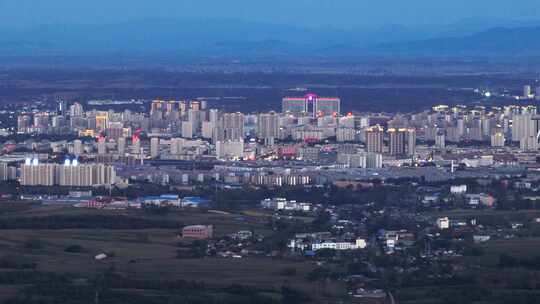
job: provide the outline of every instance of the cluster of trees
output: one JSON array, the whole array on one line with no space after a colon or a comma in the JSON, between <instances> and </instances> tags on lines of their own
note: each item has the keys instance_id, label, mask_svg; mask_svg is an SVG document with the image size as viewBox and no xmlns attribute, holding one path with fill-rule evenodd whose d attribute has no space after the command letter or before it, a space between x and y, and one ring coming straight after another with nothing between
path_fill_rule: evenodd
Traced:
<instances>
[{"instance_id":1,"label":"cluster of trees","mask_svg":"<svg viewBox=\"0 0 540 304\"><path fill-rule=\"evenodd\" d=\"M527 303L538 303L539 292L531 290L514 290L494 289L489 286L479 285L466 285L464 286L445 288L441 288L439 287L427 290L426 292L421 294L415 293L408 294L406 293L396 292L397 298L401 301L417 301L419 298L436 300L436 303L447 304L466 304L485 303L504 304Z\"/></svg>"},{"instance_id":2,"label":"cluster of trees","mask_svg":"<svg viewBox=\"0 0 540 304\"><path fill-rule=\"evenodd\" d=\"M322 187L313 187L309 188L299 187L282 187L276 188L260 187L255 189L251 187L246 187L238 189L230 189L224 190L208 189L202 193L212 194L212 199L218 207L225 209L236 209L252 206L265 198L274 197L283 197L300 201L322 204L329 203L338 205L347 204L358 204L374 202L387 205L398 205L406 195L414 192L408 185L382 185L378 184L370 188L356 189L352 187L339 187L329 184Z\"/></svg>"},{"instance_id":3,"label":"cluster of trees","mask_svg":"<svg viewBox=\"0 0 540 304\"><path fill-rule=\"evenodd\" d=\"M179 249L177 252L177 257L182 259L191 258L202 258L208 255L208 242L205 240L196 240L192 242L187 246L182 243L178 243Z\"/></svg>"},{"instance_id":4,"label":"cluster of trees","mask_svg":"<svg viewBox=\"0 0 540 304\"><path fill-rule=\"evenodd\" d=\"M501 254L499 257L499 261L498 266L501 268L511 268L522 267L528 269L536 270L540 270L540 256L529 258L520 258L506 254Z\"/></svg>"},{"instance_id":5,"label":"cluster of trees","mask_svg":"<svg viewBox=\"0 0 540 304\"><path fill-rule=\"evenodd\" d=\"M11 254L9 255L5 255L0 257L0 268L9 269L34 269L37 267L37 263L36 263L32 260L24 256L20 255L17 255Z\"/></svg>"}]
</instances>

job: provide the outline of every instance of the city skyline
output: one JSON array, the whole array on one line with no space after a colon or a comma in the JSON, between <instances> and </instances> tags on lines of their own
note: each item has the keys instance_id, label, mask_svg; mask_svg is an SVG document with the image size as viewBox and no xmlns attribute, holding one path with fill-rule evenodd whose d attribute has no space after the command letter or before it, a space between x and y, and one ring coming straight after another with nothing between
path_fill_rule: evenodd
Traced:
<instances>
[{"instance_id":1,"label":"city skyline","mask_svg":"<svg viewBox=\"0 0 540 304\"><path fill-rule=\"evenodd\" d=\"M229 304L418 304L498 304L537 303L540 293L540 43L540 6L537 0L444 0L278 0L265 2L244 0L94 0L0 0L0 304L78 303Z\"/></svg>"}]
</instances>

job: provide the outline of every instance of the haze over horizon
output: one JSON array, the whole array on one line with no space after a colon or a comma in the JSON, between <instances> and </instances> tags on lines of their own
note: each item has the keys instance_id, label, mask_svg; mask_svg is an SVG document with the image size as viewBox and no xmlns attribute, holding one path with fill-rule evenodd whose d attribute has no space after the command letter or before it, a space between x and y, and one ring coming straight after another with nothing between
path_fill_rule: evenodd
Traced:
<instances>
[{"instance_id":1,"label":"haze over horizon","mask_svg":"<svg viewBox=\"0 0 540 304\"><path fill-rule=\"evenodd\" d=\"M54 24L58 25L87 24L91 25L120 23L145 19L173 19L178 20L203 19L231 19L306 27L329 27L337 29L374 28L392 25L399 25L411 27L434 25L448 25L465 19L480 22L487 20L492 22L499 21L503 26L506 21L521 22L540 20L540 8L535 0L521 0L519 5L504 0L478 0L473 2L465 0L445 1L415 0L407 1L383 0L378 2L346 0L339 1L323 0L277 0L269 2L256 2L244 0L234 0L225 2L206 0L161 0L158 5L152 1L138 1L118 0L114 1L98 0L87 2L62 0L50 1L18 0L0 0L0 28L19 27L33 27Z\"/></svg>"}]
</instances>

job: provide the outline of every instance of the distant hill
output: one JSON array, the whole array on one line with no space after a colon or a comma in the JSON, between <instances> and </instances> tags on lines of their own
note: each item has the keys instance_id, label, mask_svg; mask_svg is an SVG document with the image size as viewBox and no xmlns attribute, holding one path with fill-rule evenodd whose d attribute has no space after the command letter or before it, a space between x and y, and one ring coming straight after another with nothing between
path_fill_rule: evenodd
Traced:
<instances>
[{"instance_id":1,"label":"distant hill","mask_svg":"<svg viewBox=\"0 0 540 304\"><path fill-rule=\"evenodd\" d=\"M435 28L409 28L397 25L389 25L382 28L365 30L359 29L344 30L332 29L318 29L234 20L147 20L104 25L44 26L39 28L25 29L0 29L0 56L64 55L79 56L139 56L158 55L196 57L244 57L307 58L375 56L379 55L390 56L498 56L537 55L540 50L540 25L512 27L497 27L477 32L482 28L481 23L471 20L458 24ZM504 21L495 22L485 24L498 24Z\"/></svg>"},{"instance_id":2,"label":"distant hill","mask_svg":"<svg viewBox=\"0 0 540 304\"><path fill-rule=\"evenodd\" d=\"M94 53L121 52L130 53L179 52L187 54L217 54L223 50L251 51L257 49L266 52L272 52L277 50L279 44L285 50L294 44L309 48L315 48L317 43L327 43L332 44L350 37L350 33L346 33L338 30L313 30L290 26L230 20L194 21L149 20L109 25L95 26L49 26L40 28L11 30L0 30L0 49L6 49L14 47L14 51L21 52L50 51L69 53Z\"/></svg>"},{"instance_id":3,"label":"distant hill","mask_svg":"<svg viewBox=\"0 0 540 304\"><path fill-rule=\"evenodd\" d=\"M532 27L506 28L499 27L461 37L453 37L428 39L409 42L395 43L384 43L374 47L369 48L368 52L373 53L415 55L442 56L480 56L484 55L493 56L538 56L540 51L540 26L534 26Z\"/></svg>"}]
</instances>

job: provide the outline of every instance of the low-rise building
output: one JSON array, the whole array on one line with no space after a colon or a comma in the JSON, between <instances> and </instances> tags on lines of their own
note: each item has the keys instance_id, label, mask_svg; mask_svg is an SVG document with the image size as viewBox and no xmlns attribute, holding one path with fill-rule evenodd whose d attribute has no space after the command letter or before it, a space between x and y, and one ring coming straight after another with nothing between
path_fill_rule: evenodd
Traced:
<instances>
[{"instance_id":1,"label":"low-rise building","mask_svg":"<svg viewBox=\"0 0 540 304\"><path fill-rule=\"evenodd\" d=\"M455 185L450 187L450 193L453 194L457 195L466 193L467 191L467 185Z\"/></svg>"},{"instance_id":2,"label":"low-rise building","mask_svg":"<svg viewBox=\"0 0 540 304\"><path fill-rule=\"evenodd\" d=\"M159 196L148 196L139 198L140 203L144 205L151 205L163 207L168 206L180 207L181 205L181 200L179 196L177 195L161 195Z\"/></svg>"},{"instance_id":3,"label":"low-rise building","mask_svg":"<svg viewBox=\"0 0 540 304\"><path fill-rule=\"evenodd\" d=\"M182 237L186 238L201 239L209 239L213 237L213 225L193 225L191 226L187 226L182 229Z\"/></svg>"},{"instance_id":4,"label":"low-rise building","mask_svg":"<svg viewBox=\"0 0 540 304\"><path fill-rule=\"evenodd\" d=\"M284 198L268 198L261 201L261 208L277 211L283 210L288 211L299 211L308 212L312 210L312 203L301 203L294 200L288 200Z\"/></svg>"},{"instance_id":5,"label":"low-rise building","mask_svg":"<svg viewBox=\"0 0 540 304\"><path fill-rule=\"evenodd\" d=\"M437 219L437 227L442 230L451 228L450 227L450 221L448 217L445 217Z\"/></svg>"},{"instance_id":6,"label":"low-rise building","mask_svg":"<svg viewBox=\"0 0 540 304\"><path fill-rule=\"evenodd\" d=\"M364 249L367 245L365 239L357 239L353 242L343 241L335 241L331 240L329 241L325 241L315 242L311 244L311 248L314 252L315 251L323 249L344 250L349 250Z\"/></svg>"},{"instance_id":7,"label":"low-rise building","mask_svg":"<svg viewBox=\"0 0 540 304\"><path fill-rule=\"evenodd\" d=\"M495 198L492 196L488 194L482 193L478 194L469 194L466 196L468 200L469 205L474 206L483 205L488 207L492 207L493 206L495 202Z\"/></svg>"}]
</instances>

